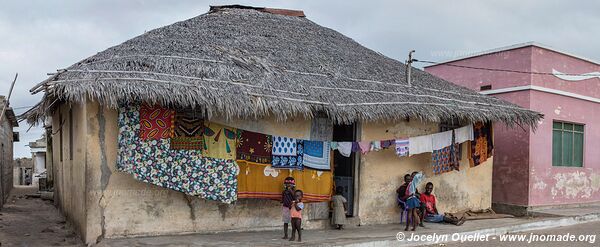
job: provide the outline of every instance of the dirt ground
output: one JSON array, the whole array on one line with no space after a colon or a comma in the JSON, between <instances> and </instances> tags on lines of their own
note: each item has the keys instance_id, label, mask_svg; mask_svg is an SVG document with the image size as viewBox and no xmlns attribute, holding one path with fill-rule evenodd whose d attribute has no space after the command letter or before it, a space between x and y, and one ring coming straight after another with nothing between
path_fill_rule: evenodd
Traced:
<instances>
[{"instance_id":1,"label":"dirt ground","mask_svg":"<svg viewBox=\"0 0 600 247\"><path fill-rule=\"evenodd\" d=\"M38 190L34 187L15 187L12 191L9 199L2 209L0 209L0 246L85 246L74 232L54 205L52 201L43 200L39 198L28 198L24 195L33 194Z\"/></svg>"}]
</instances>

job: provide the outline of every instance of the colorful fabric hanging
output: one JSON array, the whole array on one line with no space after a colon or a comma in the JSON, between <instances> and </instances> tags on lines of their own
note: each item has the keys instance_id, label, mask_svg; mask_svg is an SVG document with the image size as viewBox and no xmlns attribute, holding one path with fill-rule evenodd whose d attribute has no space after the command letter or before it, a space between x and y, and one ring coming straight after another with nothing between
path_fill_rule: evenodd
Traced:
<instances>
[{"instance_id":1,"label":"colorful fabric hanging","mask_svg":"<svg viewBox=\"0 0 600 247\"><path fill-rule=\"evenodd\" d=\"M439 174L454 170L459 170L459 154L460 156L459 149L459 144L455 142L456 138L454 129L453 131L452 129L450 139L451 137L451 145L438 150L434 150L432 153L433 174Z\"/></svg>"},{"instance_id":2,"label":"colorful fabric hanging","mask_svg":"<svg viewBox=\"0 0 600 247\"><path fill-rule=\"evenodd\" d=\"M172 127L174 119L174 111L158 106L150 106L143 104L139 109L140 122L141 126L139 130L139 135L142 140L155 139L155 140L169 138L172 136Z\"/></svg>"},{"instance_id":3,"label":"colorful fabric hanging","mask_svg":"<svg viewBox=\"0 0 600 247\"><path fill-rule=\"evenodd\" d=\"M330 171L320 171L307 168L301 171L295 170L292 171L288 170L276 169L269 165L263 165L242 161L238 162L240 170L238 177L238 198L250 198L280 200L282 199L283 184L286 177L290 176L294 178L296 183L296 189L301 189L304 193L303 202L324 202L330 200L333 189L333 173Z\"/></svg>"},{"instance_id":4,"label":"colorful fabric hanging","mask_svg":"<svg viewBox=\"0 0 600 247\"><path fill-rule=\"evenodd\" d=\"M353 144L352 142L338 142L337 145L338 145L337 149L342 156L346 157L350 157L351 155Z\"/></svg>"},{"instance_id":5,"label":"colorful fabric hanging","mask_svg":"<svg viewBox=\"0 0 600 247\"><path fill-rule=\"evenodd\" d=\"M359 145L358 142L352 142L352 146L351 151L354 152L360 152L361 150Z\"/></svg>"},{"instance_id":6,"label":"colorful fabric hanging","mask_svg":"<svg viewBox=\"0 0 600 247\"><path fill-rule=\"evenodd\" d=\"M433 172L435 175L455 170L459 170L458 153L459 148L458 145L460 144L456 144L446 147L439 150L434 150L432 153L432 160Z\"/></svg>"},{"instance_id":7,"label":"colorful fabric hanging","mask_svg":"<svg viewBox=\"0 0 600 247\"><path fill-rule=\"evenodd\" d=\"M489 123L477 123L473 125L474 139L471 143L469 151L470 163L471 166L477 166L486 161L490 157L492 156L493 150L492 129L492 125Z\"/></svg>"},{"instance_id":8,"label":"colorful fabric hanging","mask_svg":"<svg viewBox=\"0 0 600 247\"><path fill-rule=\"evenodd\" d=\"M237 130L234 128L226 127L220 124L212 122L208 122L204 122L205 125L203 137L203 156L220 159L236 160L236 150Z\"/></svg>"},{"instance_id":9,"label":"colorful fabric hanging","mask_svg":"<svg viewBox=\"0 0 600 247\"><path fill-rule=\"evenodd\" d=\"M265 164L271 164L272 160L272 151L273 147L272 142L272 136L249 131L239 130L238 128L238 141L236 153L237 157L237 160L243 160L256 163Z\"/></svg>"},{"instance_id":10,"label":"colorful fabric hanging","mask_svg":"<svg viewBox=\"0 0 600 247\"><path fill-rule=\"evenodd\" d=\"M381 141L373 141L371 142L371 146L370 150L373 151L380 151L382 149L381 145Z\"/></svg>"},{"instance_id":11,"label":"colorful fabric hanging","mask_svg":"<svg viewBox=\"0 0 600 247\"><path fill-rule=\"evenodd\" d=\"M273 142L272 155L277 156L296 156L297 154L297 140L294 138L285 137L281 136L273 136Z\"/></svg>"},{"instance_id":12,"label":"colorful fabric hanging","mask_svg":"<svg viewBox=\"0 0 600 247\"><path fill-rule=\"evenodd\" d=\"M397 156L401 157L408 156L409 154L409 140L407 139L398 139L396 140L395 141L395 151Z\"/></svg>"},{"instance_id":13,"label":"colorful fabric hanging","mask_svg":"<svg viewBox=\"0 0 600 247\"><path fill-rule=\"evenodd\" d=\"M139 106L124 106L119 109L118 125L119 129L118 139L117 170L131 174L135 179L162 187L182 192L186 194L224 203L231 203L237 200L237 173L239 172L237 164L231 160L209 158L203 157L200 150L172 150L169 146L169 139L153 140L155 139L142 140L138 134L141 129Z\"/></svg>"},{"instance_id":14,"label":"colorful fabric hanging","mask_svg":"<svg viewBox=\"0 0 600 247\"><path fill-rule=\"evenodd\" d=\"M331 170L330 163L330 146L329 142L315 141L310 141L304 140L303 145L304 143L304 149L303 166L314 169L319 170Z\"/></svg>"},{"instance_id":15,"label":"colorful fabric hanging","mask_svg":"<svg viewBox=\"0 0 600 247\"><path fill-rule=\"evenodd\" d=\"M332 150L337 150L338 146L338 143L336 142L330 142L331 151Z\"/></svg>"},{"instance_id":16,"label":"colorful fabric hanging","mask_svg":"<svg viewBox=\"0 0 600 247\"><path fill-rule=\"evenodd\" d=\"M381 142L381 147L384 149L386 149L392 146L393 144L394 146L395 140L384 140L382 141Z\"/></svg>"},{"instance_id":17,"label":"colorful fabric hanging","mask_svg":"<svg viewBox=\"0 0 600 247\"><path fill-rule=\"evenodd\" d=\"M361 154L365 154L369 152L370 150L370 146L371 142L369 141L362 141L358 142L358 143L360 150Z\"/></svg>"},{"instance_id":18,"label":"colorful fabric hanging","mask_svg":"<svg viewBox=\"0 0 600 247\"><path fill-rule=\"evenodd\" d=\"M424 135L426 136L410 137L409 140L409 151L411 156L417 154L429 152L433 152L432 145L432 135Z\"/></svg>"},{"instance_id":19,"label":"colorful fabric hanging","mask_svg":"<svg viewBox=\"0 0 600 247\"><path fill-rule=\"evenodd\" d=\"M172 130L172 135L170 145L170 149L181 150L202 150L203 146L202 144L203 139L202 136L204 132L204 123L202 118L198 116L193 113L185 112L176 112L175 115Z\"/></svg>"},{"instance_id":20,"label":"colorful fabric hanging","mask_svg":"<svg viewBox=\"0 0 600 247\"><path fill-rule=\"evenodd\" d=\"M303 140L292 138L277 136L273 136L272 163L271 163L273 168L297 169L299 170L303 169Z\"/></svg>"}]
</instances>

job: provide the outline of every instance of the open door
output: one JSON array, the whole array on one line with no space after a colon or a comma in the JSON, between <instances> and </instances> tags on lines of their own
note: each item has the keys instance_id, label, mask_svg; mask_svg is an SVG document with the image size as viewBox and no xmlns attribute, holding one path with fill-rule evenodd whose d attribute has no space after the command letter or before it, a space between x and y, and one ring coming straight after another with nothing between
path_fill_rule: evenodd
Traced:
<instances>
[{"instance_id":1,"label":"open door","mask_svg":"<svg viewBox=\"0 0 600 247\"><path fill-rule=\"evenodd\" d=\"M352 217L354 214L354 192L355 162L355 153L353 152L350 157L344 157L338 152L334 152L334 180L336 187L340 186L344 188L343 196L348 200L348 207L347 216ZM333 141L343 142L344 141L356 141L356 123L351 125L334 125L333 130Z\"/></svg>"}]
</instances>

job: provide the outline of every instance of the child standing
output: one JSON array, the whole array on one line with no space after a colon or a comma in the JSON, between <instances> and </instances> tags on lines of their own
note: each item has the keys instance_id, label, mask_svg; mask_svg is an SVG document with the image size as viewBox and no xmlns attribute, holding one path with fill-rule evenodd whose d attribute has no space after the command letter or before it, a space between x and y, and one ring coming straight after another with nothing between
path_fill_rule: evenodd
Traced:
<instances>
[{"instance_id":1,"label":"child standing","mask_svg":"<svg viewBox=\"0 0 600 247\"><path fill-rule=\"evenodd\" d=\"M302 211L304 207L304 205L302 202L303 192L300 190L296 190L295 193L296 200L292 201L291 215L292 233L291 237L288 241L294 241L295 239L295 234L297 231L298 235L298 242L301 242L301 231Z\"/></svg>"},{"instance_id":2,"label":"child standing","mask_svg":"<svg viewBox=\"0 0 600 247\"><path fill-rule=\"evenodd\" d=\"M406 205L408 209L408 219L406 223L405 231L408 231L409 227L409 223L412 222L412 231L415 231L420 219L418 212L421 203L416 193L418 184L422 181L424 175L420 172L413 172L411 175L411 180L406 190L406 194L408 197L406 201Z\"/></svg>"},{"instance_id":3,"label":"child standing","mask_svg":"<svg viewBox=\"0 0 600 247\"><path fill-rule=\"evenodd\" d=\"M342 194L344 189L342 186L338 186L337 188L336 186L336 195L333 196L331 200L332 200L333 215L332 220L332 224L336 226L338 230L342 230L343 229L343 225L346 224L347 201L343 196Z\"/></svg>"},{"instance_id":4,"label":"child standing","mask_svg":"<svg viewBox=\"0 0 600 247\"><path fill-rule=\"evenodd\" d=\"M282 193L282 220L284 224L283 229L284 227L284 237L281 239L288 239L288 226L291 221L291 213L290 211L292 207L292 203L295 199L294 193L295 185L295 179L292 177L287 177L284 181L284 190Z\"/></svg>"}]
</instances>

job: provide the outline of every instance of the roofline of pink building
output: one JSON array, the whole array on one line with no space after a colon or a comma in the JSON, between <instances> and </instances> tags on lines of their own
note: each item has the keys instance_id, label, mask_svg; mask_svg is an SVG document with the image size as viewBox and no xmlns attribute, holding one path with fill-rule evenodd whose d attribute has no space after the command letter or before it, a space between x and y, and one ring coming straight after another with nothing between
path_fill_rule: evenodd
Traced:
<instances>
[{"instance_id":1,"label":"roofline of pink building","mask_svg":"<svg viewBox=\"0 0 600 247\"><path fill-rule=\"evenodd\" d=\"M446 60L441 61L435 64L424 66L425 68L430 67L434 67L438 65L462 60L480 56L511 50L532 46L541 48L559 53L565 55L579 59L598 65L600 65L600 61L598 61L577 55L561 50L537 42L528 42L497 48L475 53Z\"/></svg>"}]
</instances>

